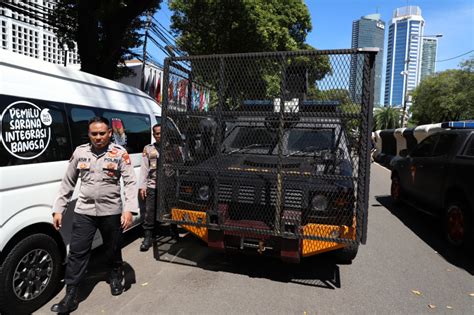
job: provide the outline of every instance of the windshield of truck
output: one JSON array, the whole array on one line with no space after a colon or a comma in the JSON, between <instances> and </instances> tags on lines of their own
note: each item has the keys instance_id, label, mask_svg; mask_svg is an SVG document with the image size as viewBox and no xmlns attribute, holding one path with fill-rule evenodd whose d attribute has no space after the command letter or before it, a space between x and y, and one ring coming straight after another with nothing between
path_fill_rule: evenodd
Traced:
<instances>
[{"instance_id":1,"label":"windshield of truck","mask_svg":"<svg viewBox=\"0 0 474 315\"><path fill-rule=\"evenodd\" d=\"M236 152L236 150L243 152L253 151L252 152L265 150L267 153L275 144L275 140L276 134L263 127L244 127L242 126L233 128L228 135L224 143L225 151L228 152Z\"/></svg>"},{"instance_id":2,"label":"windshield of truck","mask_svg":"<svg viewBox=\"0 0 474 315\"><path fill-rule=\"evenodd\" d=\"M288 151L312 151L325 150L332 149L335 143L334 130L332 129L322 129L318 130L310 129L292 129L288 131Z\"/></svg>"}]
</instances>

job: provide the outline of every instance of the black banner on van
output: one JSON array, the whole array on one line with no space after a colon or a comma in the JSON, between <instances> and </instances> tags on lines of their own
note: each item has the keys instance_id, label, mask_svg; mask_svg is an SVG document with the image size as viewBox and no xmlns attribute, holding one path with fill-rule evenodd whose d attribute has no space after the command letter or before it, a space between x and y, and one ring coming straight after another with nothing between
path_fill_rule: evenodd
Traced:
<instances>
[{"instance_id":1,"label":"black banner on van","mask_svg":"<svg viewBox=\"0 0 474 315\"><path fill-rule=\"evenodd\" d=\"M0 138L6 150L12 155L18 158L27 160L36 158L42 154L48 146L51 138L51 131L52 117L47 108L42 109L33 103L25 101L18 101L7 106L0 116L1 127Z\"/></svg>"}]
</instances>

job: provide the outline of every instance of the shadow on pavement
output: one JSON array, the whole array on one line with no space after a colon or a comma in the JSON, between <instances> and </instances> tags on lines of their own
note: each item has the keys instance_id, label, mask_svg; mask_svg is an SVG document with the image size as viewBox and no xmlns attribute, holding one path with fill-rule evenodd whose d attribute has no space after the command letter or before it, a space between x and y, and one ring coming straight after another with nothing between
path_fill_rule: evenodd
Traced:
<instances>
[{"instance_id":1,"label":"shadow on pavement","mask_svg":"<svg viewBox=\"0 0 474 315\"><path fill-rule=\"evenodd\" d=\"M82 282L79 286L78 298L80 302L84 301L90 295L97 284L102 281L108 282L109 271L105 266L104 256L102 255L103 251L102 245L92 251L91 256L87 270L87 272ZM131 265L124 261L123 268L124 286L124 292L130 289L132 285L136 283L135 271ZM122 249L140 237L141 229L137 228L133 228L132 230L128 231L123 234ZM54 294L55 297L64 287L64 281L58 286ZM45 305L51 303L49 300ZM60 297L62 300L63 296Z\"/></svg>"},{"instance_id":2,"label":"shadow on pavement","mask_svg":"<svg viewBox=\"0 0 474 315\"><path fill-rule=\"evenodd\" d=\"M154 258L159 261L196 267L211 271L227 272L244 275L254 278L263 278L275 281L298 284L329 289L341 288L339 267L332 261L330 255L326 254L319 255L302 259L300 264L291 264L282 262L277 258L257 255L245 255L241 253L222 253L208 248L206 244L190 234L177 239L172 237L170 233L162 231L161 236L157 237L153 245Z\"/></svg>"},{"instance_id":3,"label":"shadow on pavement","mask_svg":"<svg viewBox=\"0 0 474 315\"><path fill-rule=\"evenodd\" d=\"M406 226L412 230L417 235L427 244L447 261L452 264L467 271L472 275L474 275L474 261L473 257L469 257L470 253L452 248L449 244L443 237L441 220L437 218L422 212L408 205L404 204L398 205L394 204L390 196L376 196L375 199L395 216Z\"/></svg>"}]
</instances>

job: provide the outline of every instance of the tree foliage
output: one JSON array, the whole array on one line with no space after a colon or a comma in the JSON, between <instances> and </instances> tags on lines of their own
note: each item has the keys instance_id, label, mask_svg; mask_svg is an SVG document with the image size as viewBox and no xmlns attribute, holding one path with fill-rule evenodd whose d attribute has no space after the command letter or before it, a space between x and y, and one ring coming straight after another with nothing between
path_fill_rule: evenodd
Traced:
<instances>
[{"instance_id":1,"label":"tree foliage","mask_svg":"<svg viewBox=\"0 0 474 315\"><path fill-rule=\"evenodd\" d=\"M248 52L283 51L300 49L305 48L304 43L306 36L312 27L309 12L302 0L277 0L273 1L257 0L224 1L204 0L175 0L170 2L170 8L173 12L171 29L178 35L177 43L180 48L191 55Z\"/></svg>"},{"instance_id":2,"label":"tree foliage","mask_svg":"<svg viewBox=\"0 0 474 315\"><path fill-rule=\"evenodd\" d=\"M400 123L401 114L399 108L387 107L378 107L374 109L374 129L377 130L387 129L400 128Z\"/></svg>"},{"instance_id":3,"label":"tree foliage","mask_svg":"<svg viewBox=\"0 0 474 315\"><path fill-rule=\"evenodd\" d=\"M308 9L302 0L277 0L273 1L259 0L222 1L204 0L174 0L169 3L170 8L173 12L171 28L177 36L177 46L190 55L205 55L235 53L284 51L315 49L304 42L312 26ZM277 59L257 60L236 60L232 69L226 69L225 76L228 82L224 97L236 100L262 98L262 90L267 98L280 96L282 61ZM327 57L301 57L287 58L285 62L286 82L301 82L306 76L309 83L307 94L314 91L315 87L314 82L323 78L331 69ZM205 81L208 85L212 86L211 77L216 78L217 67L203 65L201 70L198 62L194 62L193 67L194 75ZM301 91L301 86L291 86L286 84L288 95L294 95L296 90Z\"/></svg>"},{"instance_id":4,"label":"tree foliage","mask_svg":"<svg viewBox=\"0 0 474 315\"><path fill-rule=\"evenodd\" d=\"M445 121L453 121L470 119L474 119L474 57L462 63L460 70L448 70L438 73L423 80L413 93L413 104L411 108L412 116L412 121L417 124L424 124L437 123Z\"/></svg>"},{"instance_id":5,"label":"tree foliage","mask_svg":"<svg viewBox=\"0 0 474 315\"><path fill-rule=\"evenodd\" d=\"M81 70L93 74L112 79L122 76L127 73L127 67L118 67L119 64L123 64L127 56L133 55L130 49L142 45L140 31L144 25L143 15L156 10L160 8L161 0L59 0L50 18L51 22L55 29L60 45L65 44L72 48L76 41L81 62Z\"/></svg>"}]
</instances>

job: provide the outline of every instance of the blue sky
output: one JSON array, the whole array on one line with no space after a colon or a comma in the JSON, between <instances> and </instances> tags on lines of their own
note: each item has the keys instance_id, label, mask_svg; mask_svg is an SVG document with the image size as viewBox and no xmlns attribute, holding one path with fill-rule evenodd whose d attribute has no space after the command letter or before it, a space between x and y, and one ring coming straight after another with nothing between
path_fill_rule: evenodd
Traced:
<instances>
[{"instance_id":1,"label":"blue sky","mask_svg":"<svg viewBox=\"0 0 474 315\"><path fill-rule=\"evenodd\" d=\"M474 49L474 0L342 0L306 0L305 2L309 9L312 21L313 30L307 37L306 41L313 46L320 49L350 48L351 44L352 21L358 19L362 16L376 12L380 13L388 28L394 9L408 5L415 5L420 7L425 21L425 35L443 34L438 43L438 60L440 61L458 56ZM462 57L447 61L437 62L436 66L438 71L449 69L458 68L458 63L474 54L474 52ZM164 0L160 11L155 16L163 25L169 28L169 20L172 14L168 9ZM162 62L164 55L156 53L156 57Z\"/></svg>"}]
</instances>

